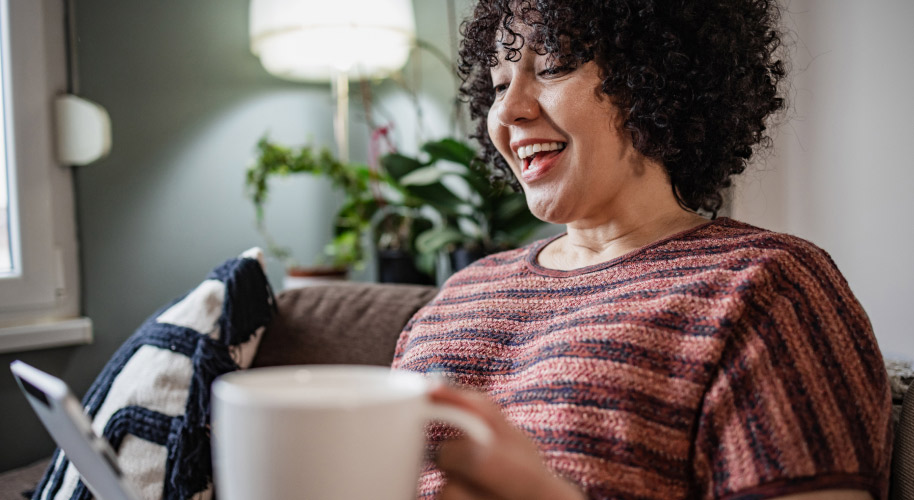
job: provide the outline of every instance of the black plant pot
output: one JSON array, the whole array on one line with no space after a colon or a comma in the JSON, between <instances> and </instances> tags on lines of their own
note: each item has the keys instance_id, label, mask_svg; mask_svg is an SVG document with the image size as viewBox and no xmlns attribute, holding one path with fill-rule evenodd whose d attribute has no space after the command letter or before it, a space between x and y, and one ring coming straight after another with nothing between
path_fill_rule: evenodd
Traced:
<instances>
[{"instance_id":1,"label":"black plant pot","mask_svg":"<svg viewBox=\"0 0 914 500\"><path fill-rule=\"evenodd\" d=\"M456 272L468 266L477 260L489 254L487 252L481 249L474 249L458 248L449 253L452 272Z\"/></svg>"},{"instance_id":2,"label":"black plant pot","mask_svg":"<svg viewBox=\"0 0 914 500\"><path fill-rule=\"evenodd\" d=\"M382 283L398 283L432 285L435 283L433 277L418 270L415 265L412 255L400 250L380 250L377 255L378 257L378 281Z\"/></svg>"}]
</instances>

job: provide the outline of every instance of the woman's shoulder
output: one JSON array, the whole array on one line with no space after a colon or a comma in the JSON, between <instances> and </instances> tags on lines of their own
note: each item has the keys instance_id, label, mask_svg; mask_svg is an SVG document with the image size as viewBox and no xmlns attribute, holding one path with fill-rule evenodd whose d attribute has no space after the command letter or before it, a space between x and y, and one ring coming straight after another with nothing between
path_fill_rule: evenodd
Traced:
<instances>
[{"instance_id":1,"label":"woman's shoulder","mask_svg":"<svg viewBox=\"0 0 914 500\"><path fill-rule=\"evenodd\" d=\"M644 260L649 261L661 271L678 276L689 276L692 286L710 286L716 289L725 289L730 297L742 304L765 303L785 294L789 295L798 290L805 290L818 301L831 301L859 308L846 280L829 254L811 241L793 235L769 230L731 219L717 219L682 235L655 249Z\"/></svg>"},{"instance_id":2,"label":"woman's shoulder","mask_svg":"<svg viewBox=\"0 0 914 500\"><path fill-rule=\"evenodd\" d=\"M820 269L824 267L838 269L828 252L806 239L793 235L761 228L750 224L727 218L721 218L708 223L686 239L709 255L726 255L744 265L770 269L774 267L803 268Z\"/></svg>"},{"instance_id":3,"label":"woman's shoulder","mask_svg":"<svg viewBox=\"0 0 914 500\"><path fill-rule=\"evenodd\" d=\"M824 251L813 243L800 237L763 228L744 222L724 217L713 220L698 228L693 237L699 239L711 241L716 240L721 244L729 244L735 247L782 249L795 249L807 251L811 250L819 252Z\"/></svg>"},{"instance_id":4,"label":"woman's shoulder","mask_svg":"<svg viewBox=\"0 0 914 500\"><path fill-rule=\"evenodd\" d=\"M804 326L797 325L796 331L803 330L820 336L826 331L836 335L848 334L872 336L872 328L865 312L838 267L826 251L808 240L788 234L763 229L734 220L724 220L709 228L709 241L715 240L723 248L731 248L721 267L732 274L731 282L739 292L744 312L764 313L779 317L795 316Z\"/></svg>"}]
</instances>

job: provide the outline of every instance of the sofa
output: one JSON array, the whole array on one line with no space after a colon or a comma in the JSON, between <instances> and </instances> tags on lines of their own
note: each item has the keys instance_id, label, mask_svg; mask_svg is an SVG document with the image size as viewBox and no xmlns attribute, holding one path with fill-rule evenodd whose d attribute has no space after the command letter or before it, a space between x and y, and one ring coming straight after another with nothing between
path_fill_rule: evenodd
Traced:
<instances>
[{"instance_id":1,"label":"sofa","mask_svg":"<svg viewBox=\"0 0 914 500\"><path fill-rule=\"evenodd\" d=\"M284 291L277 296L278 313L264 333L253 361L252 367L306 364L349 364L388 365L392 360L396 342L403 327L412 316L435 295L436 289L430 286L341 282L329 282L320 285ZM912 379L903 377L893 377L893 389L901 421L896 430L896 443L893 464L893 499L914 499L914 395L903 393ZM46 460L26 467L0 474L0 500L21 500L23 491L31 489L39 480L47 464Z\"/></svg>"},{"instance_id":2,"label":"sofa","mask_svg":"<svg viewBox=\"0 0 914 500\"><path fill-rule=\"evenodd\" d=\"M348 364L389 365L393 357L396 342L400 332L412 315L435 295L436 289L432 286L343 282L329 282L325 285L319 285L285 291L277 295L278 312L263 334L251 367L263 366L308 364ZM22 492L33 489L46 469L49 458L25 467L0 474L0 500L23 500Z\"/></svg>"}]
</instances>

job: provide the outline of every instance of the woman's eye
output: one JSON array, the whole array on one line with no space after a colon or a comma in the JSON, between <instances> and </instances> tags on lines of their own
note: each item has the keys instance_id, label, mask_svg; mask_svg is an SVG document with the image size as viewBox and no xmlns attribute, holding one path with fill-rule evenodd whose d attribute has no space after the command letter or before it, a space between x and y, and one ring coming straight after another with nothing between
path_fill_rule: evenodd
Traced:
<instances>
[{"instance_id":1,"label":"woman's eye","mask_svg":"<svg viewBox=\"0 0 914 500\"><path fill-rule=\"evenodd\" d=\"M572 66L566 65L554 65L546 68L539 72L540 76L549 77L561 76L570 72L574 69Z\"/></svg>"},{"instance_id":2,"label":"woman's eye","mask_svg":"<svg viewBox=\"0 0 914 500\"><path fill-rule=\"evenodd\" d=\"M494 85L493 88L495 94L498 95L502 94L507 90L508 86L507 84L497 84L499 85Z\"/></svg>"}]
</instances>

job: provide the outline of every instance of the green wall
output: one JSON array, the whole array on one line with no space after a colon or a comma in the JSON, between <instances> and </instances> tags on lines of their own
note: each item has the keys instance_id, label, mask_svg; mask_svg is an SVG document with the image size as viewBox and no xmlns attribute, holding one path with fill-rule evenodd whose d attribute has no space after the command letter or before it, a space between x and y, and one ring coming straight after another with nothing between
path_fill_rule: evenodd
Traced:
<instances>
[{"instance_id":1,"label":"green wall","mask_svg":"<svg viewBox=\"0 0 914 500\"><path fill-rule=\"evenodd\" d=\"M0 355L0 365L18 358L66 379L79 396L85 392L107 359L150 313L202 280L214 265L262 242L254 227L254 210L243 194L244 169L252 162L256 140L268 131L275 140L291 144L307 140L331 146L333 103L328 85L306 85L284 82L268 75L248 49L247 26L248 0L75 0L77 94L102 104L112 116L113 146L110 157L74 171L80 241L83 313L94 321L95 342L91 345ZM269 229L305 263L315 257L329 238L329 223L338 198L322 180L301 178L275 186L267 215ZM422 140L450 134L450 103L454 83L441 64L424 54L418 66L404 71L408 80L420 83L423 121L417 124L415 109L399 86L389 82L377 86L376 100L395 124L399 148L410 152ZM0 377L0 472L49 455L54 447L9 375ZM445 0L415 0L418 35L450 54ZM351 158L365 162L367 134L353 87ZM281 267L273 261L268 270L275 288L280 287ZM468 9L469 0L457 2L458 18ZM367 271L355 279L371 279Z\"/></svg>"}]
</instances>

